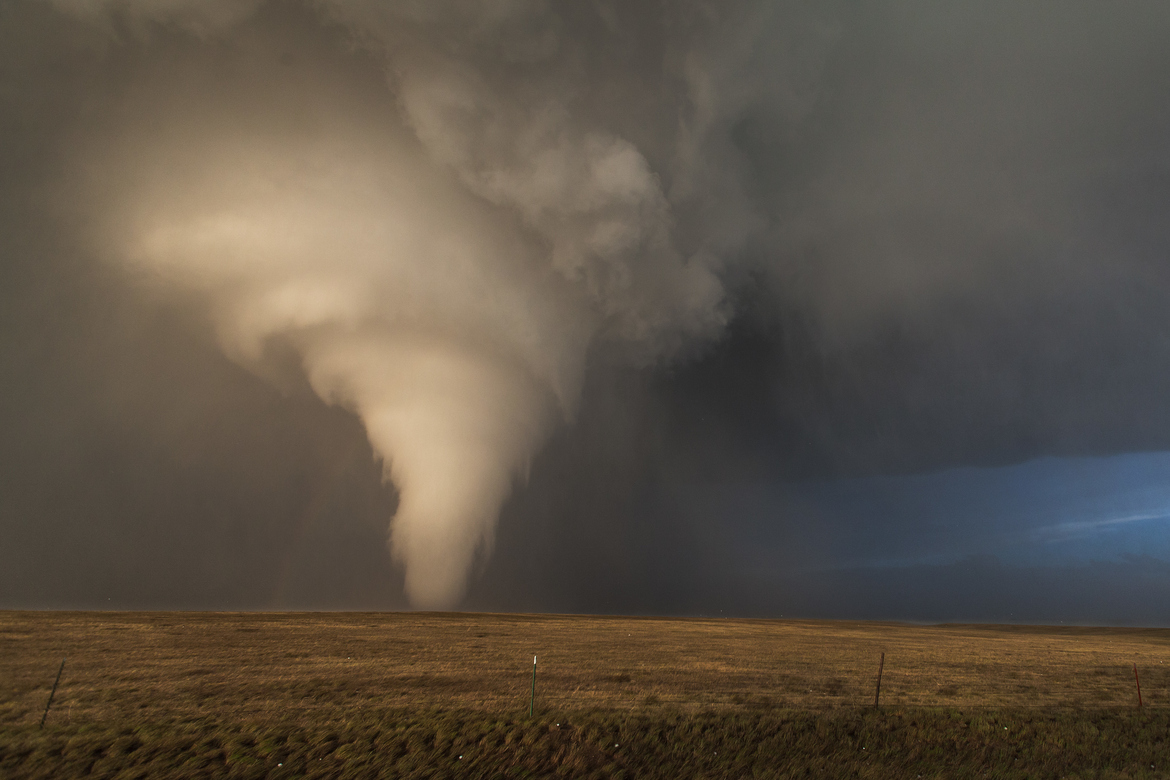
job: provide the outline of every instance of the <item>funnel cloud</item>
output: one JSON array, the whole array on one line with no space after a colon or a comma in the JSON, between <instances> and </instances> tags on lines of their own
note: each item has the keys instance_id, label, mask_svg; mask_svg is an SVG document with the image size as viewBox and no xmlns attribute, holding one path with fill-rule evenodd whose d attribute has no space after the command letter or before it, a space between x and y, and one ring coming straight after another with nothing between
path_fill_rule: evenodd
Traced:
<instances>
[{"instance_id":1,"label":"funnel cloud","mask_svg":"<svg viewBox=\"0 0 1170 780\"><path fill-rule=\"evenodd\" d=\"M467 5L324 4L316 14L341 26L334 35L365 55L359 67L344 53L300 47L299 31L266 24L243 8L192 3L110 3L103 16L90 5L58 7L101 29L123 24L135 42L126 45L112 34L107 46L141 46L149 66L131 73L112 112L99 108L73 163L86 171L84 207L92 211L94 250L156 282L195 293L205 304L225 354L264 375L265 354L275 340L298 356L309 385L325 401L356 412L400 499L389 533L393 557L405 567L405 590L415 607L450 608L459 602L476 555L489 553L499 509L554 426L573 418L590 346L610 343L630 361L647 365L717 333L724 320L722 288L709 251L682 252L674 235L672 209L659 177L633 143L588 118L575 116L570 94L590 86L562 45L558 21L542 4ZM181 39L179 52L155 52L160 29ZM504 62L504 74L480 65Z\"/></svg>"}]
</instances>

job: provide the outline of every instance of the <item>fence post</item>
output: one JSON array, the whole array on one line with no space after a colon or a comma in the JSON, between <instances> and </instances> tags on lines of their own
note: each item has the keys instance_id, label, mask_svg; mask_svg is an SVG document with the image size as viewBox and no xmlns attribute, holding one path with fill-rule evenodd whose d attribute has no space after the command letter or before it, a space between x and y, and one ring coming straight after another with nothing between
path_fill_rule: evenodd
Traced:
<instances>
[{"instance_id":1,"label":"fence post","mask_svg":"<svg viewBox=\"0 0 1170 780\"><path fill-rule=\"evenodd\" d=\"M536 674L537 656L534 655L530 704L530 717L532 717L534 712L535 691L536 683Z\"/></svg>"},{"instance_id":2,"label":"fence post","mask_svg":"<svg viewBox=\"0 0 1170 780\"><path fill-rule=\"evenodd\" d=\"M874 704L875 710L879 708L880 689L883 667L884 669L884 652L882 652L880 657L876 688L875 693L875 700Z\"/></svg>"},{"instance_id":3,"label":"fence post","mask_svg":"<svg viewBox=\"0 0 1170 780\"><path fill-rule=\"evenodd\" d=\"M1136 687L1137 687L1138 705L1140 709L1142 706L1142 702L1140 686L1140 680L1138 676L1138 671L1135 663L1133 667L1134 671Z\"/></svg>"},{"instance_id":4,"label":"fence post","mask_svg":"<svg viewBox=\"0 0 1170 780\"><path fill-rule=\"evenodd\" d=\"M40 729L43 729L44 725L56 691L62 674L65 663L65 658L63 658L49 696L40 724Z\"/></svg>"}]
</instances>

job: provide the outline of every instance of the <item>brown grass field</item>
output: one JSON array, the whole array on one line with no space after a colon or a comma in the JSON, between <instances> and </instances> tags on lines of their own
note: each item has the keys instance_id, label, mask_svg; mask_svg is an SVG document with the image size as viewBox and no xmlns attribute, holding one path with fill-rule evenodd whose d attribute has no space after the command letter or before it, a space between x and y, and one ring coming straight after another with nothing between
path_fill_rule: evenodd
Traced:
<instances>
[{"instance_id":1,"label":"brown grass field","mask_svg":"<svg viewBox=\"0 0 1170 780\"><path fill-rule=\"evenodd\" d=\"M674 777L1167 777L1170 761L1170 630L966 625L927 626L843 622L404 613L66 613L0 612L0 777L304 776L417 777L669 776ZM62 657L68 659L45 729L37 728ZM872 708L880 653L885 653L880 712ZM534 653L539 656L535 716L528 717ZM1141 676L1143 708L1138 710L1133 665Z\"/></svg>"}]
</instances>

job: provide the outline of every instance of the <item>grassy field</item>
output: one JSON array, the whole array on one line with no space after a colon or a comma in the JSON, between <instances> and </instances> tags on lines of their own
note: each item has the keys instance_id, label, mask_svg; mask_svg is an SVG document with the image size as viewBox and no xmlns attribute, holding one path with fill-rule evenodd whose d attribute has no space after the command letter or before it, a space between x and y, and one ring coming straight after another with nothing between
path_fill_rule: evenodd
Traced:
<instances>
[{"instance_id":1,"label":"grassy field","mask_svg":"<svg viewBox=\"0 0 1170 780\"><path fill-rule=\"evenodd\" d=\"M20 613L0 613L0 776L268 776L507 777L546 776L799 777L1097 777L1170 777L1170 630L983 626L919 626L867 623L448 614L358 614ZM66 668L44 731L37 727L61 658ZM872 709L879 654L885 652L881 712ZM535 717L528 718L533 653L539 656ZM1140 670L1144 708L1137 710L1133 664Z\"/></svg>"}]
</instances>

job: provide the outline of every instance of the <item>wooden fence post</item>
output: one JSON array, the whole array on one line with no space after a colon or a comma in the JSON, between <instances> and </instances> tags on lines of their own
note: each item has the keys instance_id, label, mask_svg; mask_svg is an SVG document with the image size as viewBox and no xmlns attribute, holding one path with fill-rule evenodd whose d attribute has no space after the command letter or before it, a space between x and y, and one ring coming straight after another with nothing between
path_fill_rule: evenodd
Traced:
<instances>
[{"instance_id":1,"label":"wooden fence post","mask_svg":"<svg viewBox=\"0 0 1170 780\"><path fill-rule=\"evenodd\" d=\"M880 657L879 668L875 693L875 700L874 704L875 710L879 708L880 689L883 667L884 669L884 652L882 652Z\"/></svg>"},{"instance_id":2,"label":"wooden fence post","mask_svg":"<svg viewBox=\"0 0 1170 780\"><path fill-rule=\"evenodd\" d=\"M65 658L63 658L49 696L40 724L40 728L43 729L44 725L56 691L62 674L65 663Z\"/></svg>"}]
</instances>

